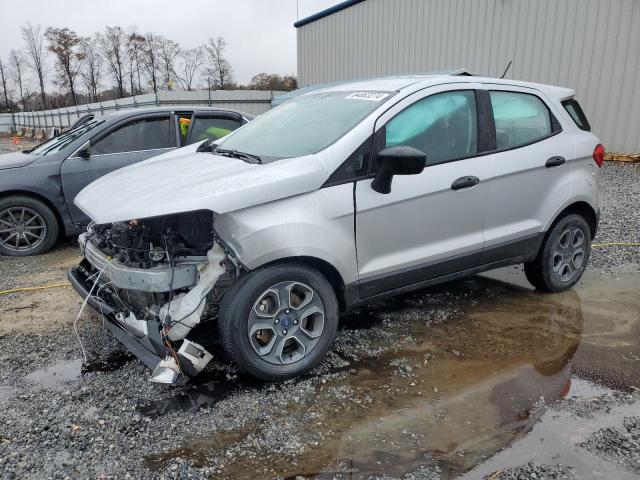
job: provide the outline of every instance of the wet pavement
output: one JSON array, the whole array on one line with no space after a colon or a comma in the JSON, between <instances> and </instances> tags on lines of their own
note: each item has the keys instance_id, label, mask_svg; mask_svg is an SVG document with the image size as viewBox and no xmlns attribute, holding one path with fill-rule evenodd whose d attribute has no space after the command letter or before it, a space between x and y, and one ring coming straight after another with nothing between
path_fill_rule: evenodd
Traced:
<instances>
[{"instance_id":1,"label":"wet pavement","mask_svg":"<svg viewBox=\"0 0 640 480\"><path fill-rule=\"evenodd\" d=\"M555 296L531 291L517 269L504 270L431 290L428 303L421 294L407 295L345 317L345 328L362 331L373 323L382 322L388 330L401 329L404 339L401 343L384 336L378 340L386 345L367 342L367 351L383 353L370 356L358 349L357 341L338 346L337 363L321 372L322 379L311 398L295 399L282 407L282 417L292 417L301 428L292 442L313 447L301 449L295 459L273 456L268 450L252 452L224 462L219 474L228 478L265 478L368 478L385 475L395 478L431 465L441 478L452 478L469 471L465 478L479 478L509 464L517 465L530 458L553 463L567 463L585 478L635 478L634 474L585 452L574 444L579 437L639 411L637 400L600 413L587 421L558 408L566 399L589 398L612 393L612 388L627 392L640 383L640 297L640 277L628 275L615 279L588 275L579 288ZM243 389L255 388L255 382L224 376L189 386L175 396L139 407L141 412L155 417L174 410L188 411L208 407ZM249 433L245 430L190 442L171 452L147 458L148 464L156 467L176 456L188 458L195 463L216 465L215 455L234 444L241 446ZM446 299L455 293L463 298L453 313ZM447 311L444 322L437 313Z\"/></svg>"},{"instance_id":2,"label":"wet pavement","mask_svg":"<svg viewBox=\"0 0 640 480\"><path fill-rule=\"evenodd\" d=\"M148 444L140 457L142 477L160 478L185 463L209 478L428 479L481 479L528 462L568 468L574 477L542 476L538 478L577 478L628 479L640 477L640 460L636 447L640 410L640 287L640 274L601 275L589 272L575 289L555 295L534 291L524 278L521 267L511 267L369 305L344 317L334 350L320 367L303 378L281 384L261 383L232 369L221 359L190 384L176 389L144 385L145 395L127 391L130 414L157 428L197 425L205 418L232 418L236 427L207 429L172 437L171 446L161 448ZM82 366L79 359L48 363L25 376L24 381L32 388L55 392L77 390L90 392L95 378L116 388L121 374L143 369L127 352L115 350ZM14 395L12 388L0 391L0 400ZM619 445L614 453L602 445ZM100 407L89 406L92 416Z\"/></svg>"}]
</instances>

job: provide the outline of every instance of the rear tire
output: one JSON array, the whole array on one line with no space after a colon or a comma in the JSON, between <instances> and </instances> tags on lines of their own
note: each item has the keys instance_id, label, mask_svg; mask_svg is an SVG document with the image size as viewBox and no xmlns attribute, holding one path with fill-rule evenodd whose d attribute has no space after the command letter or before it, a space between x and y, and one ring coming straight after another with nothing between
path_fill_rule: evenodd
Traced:
<instances>
[{"instance_id":1,"label":"rear tire","mask_svg":"<svg viewBox=\"0 0 640 480\"><path fill-rule=\"evenodd\" d=\"M39 255L51 249L56 243L59 232L59 226L55 214L45 203L33 198L23 195L18 196L11 196L0 199L0 254L8 256L20 256Z\"/></svg>"},{"instance_id":2,"label":"rear tire","mask_svg":"<svg viewBox=\"0 0 640 480\"><path fill-rule=\"evenodd\" d=\"M524 265L525 274L529 282L538 289L549 292L561 292L569 289L578 282L585 270L589 259L591 248L591 230L586 220L578 214L570 214L559 219L547 234L538 254L534 260Z\"/></svg>"},{"instance_id":3,"label":"rear tire","mask_svg":"<svg viewBox=\"0 0 640 480\"><path fill-rule=\"evenodd\" d=\"M315 367L324 357L335 339L338 323L338 303L333 288L325 277L314 269L305 266L287 263L265 267L252 272L240 279L227 290L221 303L218 323L222 345L228 356L244 370L258 378L270 381L282 381L299 375Z\"/></svg>"}]
</instances>

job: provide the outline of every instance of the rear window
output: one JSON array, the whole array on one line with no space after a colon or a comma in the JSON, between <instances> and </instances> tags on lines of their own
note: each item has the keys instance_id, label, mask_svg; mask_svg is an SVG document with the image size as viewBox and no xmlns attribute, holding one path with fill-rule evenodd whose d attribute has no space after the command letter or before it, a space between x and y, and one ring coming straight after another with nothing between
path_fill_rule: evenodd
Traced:
<instances>
[{"instance_id":1,"label":"rear window","mask_svg":"<svg viewBox=\"0 0 640 480\"><path fill-rule=\"evenodd\" d=\"M586 131L590 131L591 129L590 125L579 103L574 99L570 99L562 101L562 105L578 127L582 130Z\"/></svg>"}]
</instances>

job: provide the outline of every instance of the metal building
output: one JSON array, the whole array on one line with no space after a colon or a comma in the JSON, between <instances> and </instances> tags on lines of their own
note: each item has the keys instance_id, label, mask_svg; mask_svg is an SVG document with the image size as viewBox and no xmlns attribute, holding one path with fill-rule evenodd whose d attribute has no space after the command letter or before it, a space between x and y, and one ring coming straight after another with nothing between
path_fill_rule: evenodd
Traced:
<instances>
[{"instance_id":1,"label":"metal building","mask_svg":"<svg viewBox=\"0 0 640 480\"><path fill-rule=\"evenodd\" d=\"M640 152L640 0L349 0L295 23L297 42L298 82L300 86L384 75L424 72L463 67L480 75L500 76L511 61L506 77L565 86L574 88L596 134L600 136L609 151Z\"/></svg>"}]
</instances>

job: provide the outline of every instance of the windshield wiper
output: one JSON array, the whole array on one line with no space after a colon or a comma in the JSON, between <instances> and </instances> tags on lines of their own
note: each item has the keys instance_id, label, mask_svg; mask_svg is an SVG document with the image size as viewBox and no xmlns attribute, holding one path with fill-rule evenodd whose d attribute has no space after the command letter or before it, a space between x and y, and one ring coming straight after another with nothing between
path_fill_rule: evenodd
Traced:
<instances>
[{"instance_id":1,"label":"windshield wiper","mask_svg":"<svg viewBox=\"0 0 640 480\"><path fill-rule=\"evenodd\" d=\"M260 156L235 150L223 149L217 148L212 152L221 155L235 158L239 158L248 162L253 163L262 164L262 160Z\"/></svg>"}]
</instances>

